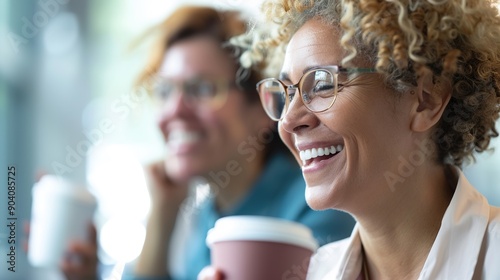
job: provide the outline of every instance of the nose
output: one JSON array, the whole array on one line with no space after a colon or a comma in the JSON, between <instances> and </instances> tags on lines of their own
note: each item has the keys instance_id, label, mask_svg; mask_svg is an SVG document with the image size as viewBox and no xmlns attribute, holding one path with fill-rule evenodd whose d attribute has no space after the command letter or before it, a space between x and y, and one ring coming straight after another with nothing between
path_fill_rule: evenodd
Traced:
<instances>
[{"instance_id":1,"label":"nose","mask_svg":"<svg viewBox=\"0 0 500 280\"><path fill-rule=\"evenodd\" d=\"M297 134L303 131L311 128L318 125L319 121L315 114L307 109L302 101L298 89L296 93L291 101L285 114L280 124L282 128L289 133L293 133Z\"/></svg>"}]
</instances>

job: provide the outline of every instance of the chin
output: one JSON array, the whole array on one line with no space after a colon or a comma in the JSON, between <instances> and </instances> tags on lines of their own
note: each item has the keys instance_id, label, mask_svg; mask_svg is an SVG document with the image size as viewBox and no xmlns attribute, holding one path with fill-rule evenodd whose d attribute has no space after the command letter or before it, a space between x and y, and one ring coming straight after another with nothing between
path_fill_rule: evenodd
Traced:
<instances>
[{"instance_id":1,"label":"chin","mask_svg":"<svg viewBox=\"0 0 500 280\"><path fill-rule=\"evenodd\" d=\"M331 207L331 203L328 198L330 197L323 192L324 191L319 190L320 186L312 187L308 187L307 185L305 193L305 197L306 201L309 206L310 207L315 210L323 210L330 209Z\"/></svg>"},{"instance_id":2,"label":"chin","mask_svg":"<svg viewBox=\"0 0 500 280\"><path fill-rule=\"evenodd\" d=\"M305 198L307 203L312 209L317 210L321 210L334 209L343 210L344 203L345 197L339 190L335 190L335 184L325 185L318 185L312 186L306 182Z\"/></svg>"}]
</instances>

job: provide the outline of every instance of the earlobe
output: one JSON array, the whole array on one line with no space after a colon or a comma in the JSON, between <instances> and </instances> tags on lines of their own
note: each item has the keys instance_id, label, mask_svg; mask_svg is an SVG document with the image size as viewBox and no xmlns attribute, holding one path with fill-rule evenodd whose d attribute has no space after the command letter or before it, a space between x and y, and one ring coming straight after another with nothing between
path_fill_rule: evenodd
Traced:
<instances>
[{"instance_id":1,"label":"earlobe","mask_svg":"<svg viewBox=\"0 0 500 280\"><path fill-rule=\"evenodd\" d=\"M429 130L438 123L451 97L451 87L448 81L442 78L438 78L433 82L432 73L427 73L419 79L418 86L415 90L415 104L413 107L411 122L410 127L412 131L419 132L424 132Z\"/></svg>"}]
</instances>

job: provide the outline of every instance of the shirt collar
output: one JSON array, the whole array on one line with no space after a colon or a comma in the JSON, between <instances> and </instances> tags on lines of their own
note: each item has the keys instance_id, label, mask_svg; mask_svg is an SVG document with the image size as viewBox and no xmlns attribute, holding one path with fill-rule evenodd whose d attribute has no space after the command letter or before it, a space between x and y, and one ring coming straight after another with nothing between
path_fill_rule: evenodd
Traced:
<instances>
[{"instance_id":1,"label":"shirt collar","mask_svg":"<svg viewBox=\"0 0 500 280\"><path fill-rule=\"evenodd\" d=\"M335 242L320 248L313 258L310 265L307 279L318 279L325 280L338 279L347 280L358 279L361 269L363 260L361 251L362 245L359 233L358 223L356 224L350 237L350 238Z\"/></svg>"},{"instance_id":2,"label":"shirt collar","mask_svg":"<svg viewBox=\"0 0 500 280\"><path fill-rule=\"evenodd\" d=\"M459 180L453 197L443 217L440 229L422 270L419 279L452 279L454 275L466 279L472 279L473 275L485 232L487 228L489 217L489 206L487 201L468 181L460 170L455 167L455 171L459 174Z\"/></svg>"}]
</instances>

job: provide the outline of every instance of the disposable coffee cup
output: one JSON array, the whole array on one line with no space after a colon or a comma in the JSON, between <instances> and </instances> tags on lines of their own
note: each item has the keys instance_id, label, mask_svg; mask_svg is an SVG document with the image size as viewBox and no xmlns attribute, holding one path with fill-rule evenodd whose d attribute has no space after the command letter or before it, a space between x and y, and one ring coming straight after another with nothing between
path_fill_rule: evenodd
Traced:
<instances>
[{"instance_id":1,"label":"disposable coffee cup","mask_svg":"<svg viewBox=\"0 0 500 280\"><path fill-rule=\"evenodd\" d=\"M31 265L38 267L48 267L53 268L58 267L70 243L74 241L84 242L88 242L89 238L88 233L88 228L92 221L96 206L96 199L85 187L76 185L68 180L58 176L50 175L44 175L34 186L32 190L33 199L30 226L30 234L28 244L28 259Z\"/></svg>"},{"instance_id":2,"label":"disposable coffee cup","mask_svg":"<svg viewBox=\"0 0 500 280\"><path fill-rule=\"evenodd\" d=\"M212 266L221 271L225 280L257 280L305 279L310 258L317 249L318 245L309 228L298 223L282 219L258 216L230 216L217 220L213 229L209 230L206 241L211 250L211 258Z\"/></svg>"}]
</instances>

